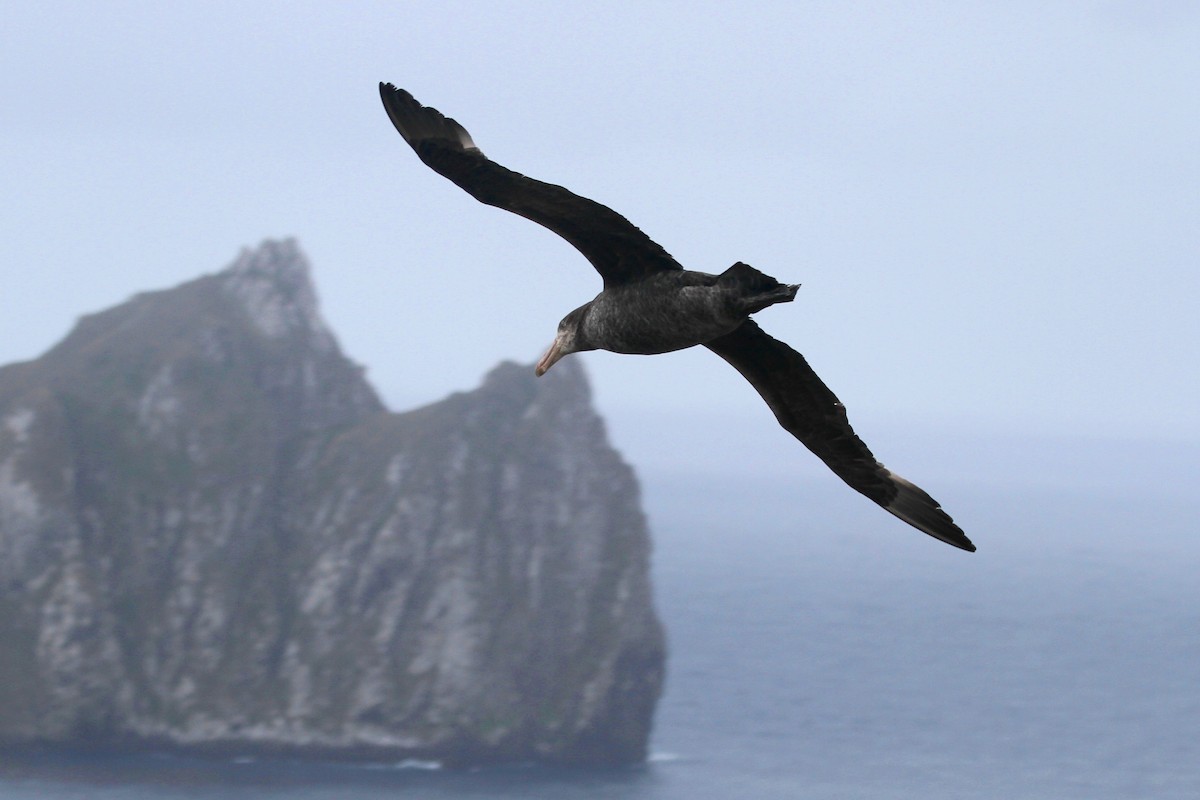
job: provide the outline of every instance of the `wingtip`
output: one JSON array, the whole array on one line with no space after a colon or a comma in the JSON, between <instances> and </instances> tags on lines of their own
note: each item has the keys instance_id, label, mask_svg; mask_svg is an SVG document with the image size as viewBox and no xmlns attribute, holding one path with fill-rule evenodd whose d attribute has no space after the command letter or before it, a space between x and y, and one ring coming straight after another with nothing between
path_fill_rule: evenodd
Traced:
<instances>
[{"instance_id":1,"label":"wingtip","mask_svg":"<svg viewBox=\"0 0 1200 800\"><path fill-rule=\"evenodd\" d=\"M975 552L977 548L953 520L930 495L912 483L890 472L891 477L899 491L890 503L884 506L886 510L919 530L947 544L968 552Z\"/></svg>"},{"instance_id":2,"label":"wingtip","mask_svg":"<svg viewBox=\"0 0 1200 800\"><path fill-rule=\"evenodd\" d=\"M399 133L414 150L425 140L439 140L452 142L460 149L467 151L479 151L467 131L455 120L445 116L435 109L420 104L411 93L390 83L381 81L379 85L381 99L388 116Z\"/></svg>"},{"instance_id":3,"label":"wingtip","mask_svg":"<svg viewBox=\"0 0 1200 800\"><path fill-rule=\"evenodd\" d=\"M935 537L940 540L957 548L967 552L976 552L976 547L972 541L956 526L951 523L953 527L953 535L944 537Z\"/></svg>"},{"instance_id":4,"label":"wingtip","mask_svg":"<svg viewBox=\"0 0 1200 800\"><path fill-rule=\"evenodd\" d=\"M420 107L412 94L403 89L398 87L391 83L381 81L379 84L380 95L384 102L385 106L389 106L394 102L398 101L406 105Z\"/></svg>"},{"instance_id":5,"label":"wingtip","mask_svg":"<svg viewBox=\"0 0 1200 800\"><path fill-rule=\"evenodd\" d=\"M389 82L380 82L379 86L381 99L389 112L398 112L416 115L424 108L411 93Z\"/></svg>"}]
</instances>

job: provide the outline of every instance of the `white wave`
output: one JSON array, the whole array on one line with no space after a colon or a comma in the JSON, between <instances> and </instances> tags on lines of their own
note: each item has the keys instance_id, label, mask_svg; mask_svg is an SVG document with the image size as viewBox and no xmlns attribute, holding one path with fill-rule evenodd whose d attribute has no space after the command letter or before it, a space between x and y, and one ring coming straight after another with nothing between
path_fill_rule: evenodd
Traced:
<instances>
[{"instance_id":1,"label":"white wave","mask_svg":"<svg viewBox=\"0 0 1200 800\"><path fill-rule=\"evenodd\" d=\"M646 763L666 763L684 761L684 756L675 753L663 752L652 752L647 756Z\"/></svg>"},{"instance_id":2,"label":"white wave","mask_svg":"<svg viewBox=\"0 0 1200 800\"><path fill-rule=\"evenodd\" d=\"M389 764L364 764L363 767L369 769L421 770L426 771L440 770L444 767L441 762L434 760L430 760L410 758L402 760L398 762Z\"/></svg>"}]
</instances>

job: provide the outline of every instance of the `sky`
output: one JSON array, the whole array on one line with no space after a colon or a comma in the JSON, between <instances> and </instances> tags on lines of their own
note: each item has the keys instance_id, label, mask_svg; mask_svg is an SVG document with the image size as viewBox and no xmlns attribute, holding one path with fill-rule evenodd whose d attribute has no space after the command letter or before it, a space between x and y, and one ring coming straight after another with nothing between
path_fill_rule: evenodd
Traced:
<instances>
[{"instance_id":1,"label":"sky","mask_svg":"<svg viewBox=\"0 0 1200 800\"><path fill-rule=\"evenodd\" d=\"M0 30L0 364L34 358L64 336L80 315L223 268L246 246L293 235L308 255L326 319L393 409L402 410L472 387L500 360L536 361L563 315L600 291L598 275L567 243L524 219L481 205L421 164L394 131L379 104L377 82L391 81L464 124L487 155L511 168L603 202L628 217L689 268L718 273L739 259L801 289L796 301L759 314L763 328L799 349L848 407L851 420L884 462L956 474L980 455L939 448L944 434L1009 440L1018 464L1025 440L1132 441L1190 449L1200 438L1200 326L1196 315L1200 281L1200 6L1189 2L704 3L639 1L609 3L10 3ZM815 470L744 382L713 355L699 349L654 358L582 354L617 445L638 465L760 463ZM1078 470L1066 446L1041 469Z\"/></svg>"}]
</instances>

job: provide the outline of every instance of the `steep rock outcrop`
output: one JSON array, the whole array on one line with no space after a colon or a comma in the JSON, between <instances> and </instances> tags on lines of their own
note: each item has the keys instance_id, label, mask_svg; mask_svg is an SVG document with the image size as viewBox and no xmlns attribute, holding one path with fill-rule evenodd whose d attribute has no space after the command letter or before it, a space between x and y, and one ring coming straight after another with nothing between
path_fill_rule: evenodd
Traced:
<instances>
[{"instance_id":1,"label":"steep rock outcrop","mask_svg":"<svg viewBox=\"0 0 1200 800\"><path fill-rule=\"evenodd\" d=\"M286 751L352 758L434 758L461 764L530 759L574 763L617 763L642 759L663 673L663 642L649 593L647 532L633 473L608 444L580 368L569 360L538 381L527 366L500 365L478 389L408 413L389 414L320 318L304 257L288 242L267 242L222 272L83 318L65 340L39 359L0 370L0 743L185 748L223 752Z\"/></svg>"}]
</instances>

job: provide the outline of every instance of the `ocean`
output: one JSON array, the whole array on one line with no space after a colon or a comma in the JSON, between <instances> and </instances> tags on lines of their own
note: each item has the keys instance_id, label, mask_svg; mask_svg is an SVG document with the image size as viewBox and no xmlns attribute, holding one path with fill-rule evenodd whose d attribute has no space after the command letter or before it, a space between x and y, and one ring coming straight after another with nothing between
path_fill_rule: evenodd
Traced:
<instances>
[{"instance_id":1,"label":"ocean","mask_svg":"<svg viewBox=\"0 0 1200 800\"><path fill-rule=\"evenodd\" d=\"M1195 500L1183 494L971 487L936 493L954 497L952 512L980 547L972 556L920 535L831 481L799 486L679 475L646 483L653 533L657 603L669 635L668 686L659 708L649 764L626 769L583 771L528 766L452 773L427 762L360 766L248 759L213 761L166 756L0 756L0 800L259 798L430 798L693 800L803 798L1061 800L1200 798L1200 518Z\"/></svg>"}]
</instances>

